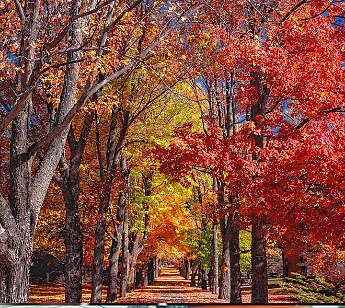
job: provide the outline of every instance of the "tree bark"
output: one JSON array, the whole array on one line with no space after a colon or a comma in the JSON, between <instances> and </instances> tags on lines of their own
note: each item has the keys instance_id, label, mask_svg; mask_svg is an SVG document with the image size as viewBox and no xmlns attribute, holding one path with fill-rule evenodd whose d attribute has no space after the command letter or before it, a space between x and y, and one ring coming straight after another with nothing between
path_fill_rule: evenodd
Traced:
<instances>
[{"instance_id":1,"label":"tree bark","mask_svg":"<svg viewBox=\"0 0 345 308\"><path fill-rule=\"evenodd\" d=\"M65 189L64 192L66 210L64 240L64 242L66 249L65 278L65 303L82 303L82 276L83 254L83 227L82 220L79 213L78 202L78 197L74 198L69 198L68 194L73 191L68 192Z\"/></svg>"},{"instance_id":2,"label":"tree bark","mask_svg":"<svg viewBox=\"0 0 345 308\"><path fill-rule=\"evenodd\" d=\"M190 286L196 286L196 277L198 268L195 267L193 268L192 269L191 279Z\"/></svg>"},{"instance_id":3,"label":"tree bark","mask_svg":"<svg viewBox=\"0 0 345 308\"><path fill-rule=\"evenodd\" d=\"M120 294L121 298L126 296L127 288L128 267L129 247L128 249L129 244L128 233L128 209L127 208L125 212L124 225L123 230L124 230L123 234L123 238L122 259L121 279L120 288Z\"/></svg>"},{"instance_id":4,"label":"tree bark","mask_svg":"<svg viewBox=\"0 0 345 308\"><path fill-rule=\"evenodd\" d=\"M117 300L118 282L117 283L118 275L118 271L119 259L121 247L122 240L124 244L123 246L125 250L126 246L125 238L127 237L127 244L128 242L128 209L126 208L128 197L130 182L130 170L127 165L127 160L126 156L122 156L120 163L122 183L122 189L119 195L118 202L118 207L116 216L116 220L114 222L114 228L115 232L112 240L112 244L111 251L109 257L108 283L107 296L107 302L113 302ZM123 250L123 255L127 252Z\"/></svg>"},{"instance_id":5,"label":"tree bark","mask_svg":"<svg viewBox=\"0 0 345 308\"><path fill-rule=\"evenodd\" d=\"M253 217L252 234L252 303L268 303L268 290L267 269L266 246L266 236L263 230L264 225L262 221L265 218L259 217ZM251 106L250 120L254 122L257 127L261 127L257 120L257 116L260 115L265 116L267 103L270 90L267 86L260 71L256 71L251 74L253 78L251 81L251 86L256 87L258 96L257 102ZM255 141L255 145L260 148L263 148L263 144L264 136L261 134L252 134ZM260 158L255 153L252 159L260 162ZM258 176L255 174L252 179Z\"/></svg>"},{"instance_id":6,"label":"tree bark","mask_svg":"<svg viewBox=\"0 0 345 308\"><path fill-rule=\"evenodd\" d=\"M230 244L229 221L229 216L225 216L220 218L220 223L222 239L223 247L222 253L221 270L220 283L219 294L218 299L230 299L231 294L230 273Z\"/></svg>"},{"instance_id":7,"label":"tree bark","mask_svg":"<svg viewBox=\"0 0 345 308\"><path fill-rule=\"evenodd\" d=\"M91 303L101 303L102 299L102 285L103 277L104 255L105 236L106 224L106 220L105 215L108 210L109 203L110 199L110 187L105 191L99 211L100 218L97 224L95 234L95 238L94 255L92 271L92 282L91 299Z\"/></svg>"},{"instance_id":8,"label":"tree bark","mask_svg":"<svg viewBox=\"0 0 345 308\"><path fill-rule=\"evenodd\" d=\"M143 237L139 243L140 234L132 234L132 238L133 238L130 245L131 247L131 251L129 255L129 273L127 279L127 291L129 292L133 292L135 288L135 279L136 265L137 259L140 253L144 247L147 241L149 233L148 229L150 221L149 214L149 213L145 214L145 225L144 227L145 229Z\"/></svg>"},{"instance_id":9,"label":"tree bark","mask_svg":"<svg viewBox=\"0 0 345 308\"><path fill-rule=\"evenodd\" d=\"M153 277L154 279L158 277L159 277L160 273L160 267L159 269L160 265L159 258L156 256L155 255L153 259L154 261L154 277Z\"/></svg>"},{"instance_id":10,"label":"tree bark","mask_svg":"<svg viewBox=\"0 0 345 308\"><path fill-rule=\"evenodd\" d=\"M148 273L149 267L149 262L144 262L143 266L142 264L141 272L140 283L140 287L145 287L149 285Z\"/></svg>"},{"instance_id":11,"label":"tree bark","mask_svg":"<svg viewBox=\"0 0 345 308\"><path fill-rule=\"evenodd\" d=\"M113 240L108 260L109 260L108 276L107 287L107 295L106 302L109 303L115 302L117 299L118 283L117 279L118 273L118 269L119 259L121 248L122 230L121 233L121 239L118 231L117 238Z\"/></svg>"},{"instance_id":12,"label":"tree bark","mask_svg":"<svg viewBox=\"0 0 345 308\"><path fill-rule=\"evenodd\" d=\"M219 253L218 252L218 224L217 219L214 219L213 222L213 230L212 228L213 234L212 244L213 254L212 265L211 282L211 286L212 294L218 295L218 268L219 270L218 257Z\"/></svg>"},{"instance_id":13,"label":"tree bark","mask_svg":"<svg viewBox=\"0 0 345 308\"><path fill-rule=\"evenodd\" d=\"M208 268L203 268L202 271L202 286L201 286L203 290L207 290L208 273Z\"/></svg>"},{"instance_id":14,"label":"tree bark","mask_svg":"<svg viewBox=\"0 0 345 308\"><path fill-rule=\"evenodd\" d=\"M230 303L242 303L241 292L241 281L240 262L240 258L239 235L239 231L233 223L230 232L230 257L231 279L231 292Z\"/></svg>"},{"instance_id":15,"label":"tree bark","mask_svg":"<svg viewBox=\"0 0 345 308\"><path fill-rule=\"evenodd\" d=\"M186 268L185 279L189 280L190 278L190 260L186 258L185 260L186 266Z\"/></svg>"},{"instance_id":16,"label":"tree bark","mask_svg":"<svg viewBox=\"0 0 345 308\"><path fill-rule=\"evenodd\" d=\"M185 278L186 276L186 258L183 258L180 263L180 275Z\"/></svg>"},{"instance_id":17,"label":"tree bark","mask_svg":"<svg viewBox=\"0 0 345 308\"><path fill-rule=\"evenodd\" d=\"M82 276L83 254L83 223L79 211L79 199L80 189L79 185L80 179L80 167L82 158L94 117L94 114L89 114L85 119L78 142L75 141L74 131L70 130L69 135L69 145L71 150L70 167L68 167L64 154L60 160L60 171L62 179L59 183L64 198L66 215L65 220L64 242L66 250L65 275L65 303L82 303Z\"/></svg>"},{"instance_id":18,"label":"tree bark","mask_svg":"<svg viewBox=\"0 0 345 308\"><path fill-rule=\"evenodd\" d=\"M200 266L199 266L197 270L198 280L197 286L200 288L202 287L202 270Z\"/></svg>"},{"instance_id":19,"label":"tree bark","mask_svg":"<svg viewBox=\"0 0 345 308\"><path fill-rule=\"evenodd\" d=\"M155 264L155 258L151 258L148 264L148 285L150 285L153 283L155 276L154 278Z\"/></svg>"},{"instance_id":20,"label":"tree bark","mask_svg":"<svg viewBox=\"0 0 345 308\"><path fill-rule=\"evenodd\" d=\"M263 223L254 223L252 227L252 245L251 249L252 255L252 303L268 303L268 285L267 268L266 245L266 236L263 230Z\"/></svg>"}]
</instances>

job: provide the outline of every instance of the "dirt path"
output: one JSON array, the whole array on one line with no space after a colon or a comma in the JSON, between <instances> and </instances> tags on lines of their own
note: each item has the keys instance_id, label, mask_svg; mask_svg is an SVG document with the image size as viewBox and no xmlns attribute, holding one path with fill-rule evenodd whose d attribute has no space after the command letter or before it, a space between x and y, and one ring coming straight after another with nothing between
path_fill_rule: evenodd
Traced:
<instances>
[{"instance_id":1,"label":"dirt path","mask_svg":"<svg viewBox=\"0 0 345 308\"><path fill-rule=\"evenodd\" d=\"M220 300L208 290L203 290L197 287L189 287L190 280L187 280L180 276L178 270L174 268L169 268L165 269L162 269L161 274L158 278L156 278L152 285L136 290L132 293L128 293L126 297L118 299L118 303L228 303L230 300ZM269 290L269 303L297 303L292 297L279 291ZM244 291L242 294L243 303L251 303L251 296L250 291Z\"/></svg>"}]
</instances>

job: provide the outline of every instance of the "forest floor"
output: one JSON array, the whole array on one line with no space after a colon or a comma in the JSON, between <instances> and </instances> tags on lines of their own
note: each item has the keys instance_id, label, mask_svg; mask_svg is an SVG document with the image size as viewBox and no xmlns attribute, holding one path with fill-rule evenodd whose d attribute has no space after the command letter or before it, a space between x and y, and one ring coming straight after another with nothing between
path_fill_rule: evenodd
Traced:
<instances>
[{"instance_id":1,"label":"forest floor","mask_svg":"<svg viewBox=\"0 0 345 308\"><path fill-rule=\"evenodd\" d=\"M131 293L128 293L125 298L119 298L117 303L228 303L230 300L223 300L219 299L208 290L203 290L197 287L189 287L190 281L180 276L178 270L174 268L167 268L161 270L161 275L155 279L152 285L138 289ZM30 303L64 303L64 284L31 284L30 289ZM291 295L286 293L279 288L269 289L269 303L299 303ZM83 284L83 303L89 303L91 295L91 284ZM242 290L242 297L243 303L251 303L251 290ZM106 295L106 288L104 285L103 290L103 302L105 301Z\"/></svg>"}]
</instances>

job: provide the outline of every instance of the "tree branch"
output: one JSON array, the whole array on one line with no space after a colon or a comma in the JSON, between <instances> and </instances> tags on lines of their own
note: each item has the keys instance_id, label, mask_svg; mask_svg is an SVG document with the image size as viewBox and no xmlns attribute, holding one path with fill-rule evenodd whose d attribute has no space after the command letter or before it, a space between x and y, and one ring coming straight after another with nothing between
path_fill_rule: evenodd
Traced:
<instances>
[{"instance_id":1,"label":"tree branch","mask_svg":"<svg viewBox=\"0 0 345 308\"><path fill-rule=\"evenodd\" d=\"M0 230L0 233L6 232L7 232L10 237L16 244L20 244L20 239L18 235L18 229L17 224L14 218L10 208L7 202L2 195L1 193L0 195L0 229L3 228L2 232Z\"/></svg>"},{"instance_id":2,"label":"tree branch","mask_svg":"<svg viewBox=\"0 0 345 308\"><path fill-rule=\"evenodd\" d=\"M22 6L18 0L16 0L14 1L17 9L18 14L21 20L21 21L25 21L26 19L24 10Z\"/></svg>"},{"instance_id":3,"label":"tree branch","mask_svg":"<svg viewBox=\"0 0 345 308\"><path fill-rule=\"evenodd\" d=\"M31 93L34 87L30 87L23 92L17 98L17 102L11 110L5 117L2 121L0 125L0 137L4 134L7 129L8 126L12 121L20 112L24 106L27 98L28 98Z\"/></svg>"},{"instance_id":4,"label":"tree branch","mask_svg":"<svg viewBox=\"0 0 345 308\"><path fill-rule=\"evenodd\" d=\"M302 0L302 1L295 5L294 9L293 7L289 12L287 12L280 22L281 23L282 23L288 19L290 15L296 11L299 7L308 2L310 1L308 0Z\"/></svg>"}]
</instances>

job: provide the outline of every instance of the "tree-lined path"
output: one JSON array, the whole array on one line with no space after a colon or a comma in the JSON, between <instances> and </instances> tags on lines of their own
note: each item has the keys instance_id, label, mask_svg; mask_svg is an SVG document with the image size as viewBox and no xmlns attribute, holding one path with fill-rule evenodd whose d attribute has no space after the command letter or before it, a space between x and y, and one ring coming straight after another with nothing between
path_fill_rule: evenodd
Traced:
<instances>
[{"instance_id":1,"label":"tree-lined path","mask_svg":"<svg viewBox=\"0 0 345 308\"><path fill-rule=\"evenodd\" d=\"M178 270L174 268L166 268L161 270L161 275L157 278L155 280L152 285L138 289L133 292L128 294L125 298L119 298L117 303L228 303L230 300L222 299L218 299L218 296L211 293L210 290L203 290L200 288L190 286L190 280L187 280L180 275ZM269 292L269 303L296 303L296 301L290 296L277 291L271 290ZM251 303L251 298L250 291L246 292L243 292L243 303Z\"/></svg>"},{"instance_id":2,"label":"tree-lined path","mask_svg":"<svg viewBox=\"0 0 345 308\"><path fill-rule=\"evenodd\" d=\"M11 1L0 0L0 195L0 303L52 302L89 303L143 302L221 302L215 294L192 287L173 269L165 269L151 287L143 287L152 282L162 264L180 264L181 272L199 268L204 283L209 272L211 290L219 290L219 297L234 304L247 303L290 302L268 286L270 277L290 277L292 271L307 275L313 273L322 275L322 288L310 284L310 294L292 287L288 289L302 302L345 302L345 274L338 279L345 257L345 104L345 1L333 0L171 0L84 0ZM241 288L242 272L251 272L252 291Z\"/></svg>"}]
</instances>

